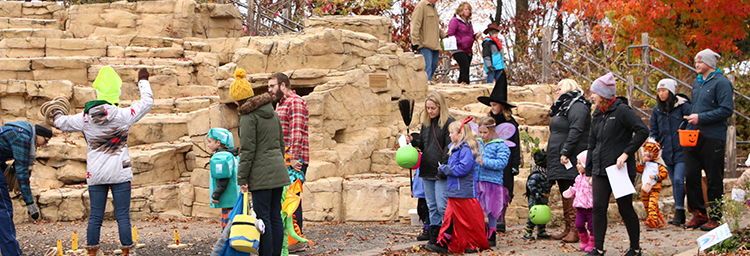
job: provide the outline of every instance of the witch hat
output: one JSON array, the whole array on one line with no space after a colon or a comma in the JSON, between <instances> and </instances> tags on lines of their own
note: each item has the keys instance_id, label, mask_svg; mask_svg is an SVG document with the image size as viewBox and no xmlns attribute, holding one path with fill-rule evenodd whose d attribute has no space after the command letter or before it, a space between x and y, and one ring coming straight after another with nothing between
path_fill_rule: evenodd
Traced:
<instances>
[{"instance_id":1,"label":"witch hat","mask_svg":"<svg viewBox=\"0 0 750 256\"><path fill-rule=\"evenodd\" d=\"M485 96L481 96L477 98L478 101L490 107L490 102L494 102L499 103L505 105L509 107L517 107L507 101L507 90L508 88L506 75L503 69L499 72L502 72L499 79L498 78L493 89L489 97Z\"/></svg>"}]
</instances>

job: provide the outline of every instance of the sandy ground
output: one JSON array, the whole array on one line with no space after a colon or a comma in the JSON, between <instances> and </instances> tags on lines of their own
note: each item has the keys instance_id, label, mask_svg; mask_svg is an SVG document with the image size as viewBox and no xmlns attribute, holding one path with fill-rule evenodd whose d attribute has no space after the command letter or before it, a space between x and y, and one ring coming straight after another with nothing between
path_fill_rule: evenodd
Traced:
<instances>
[{"instance_id":1,"label":"sandy ground","mask_svg":"<svg viewBox=\"0 0 750 256\"><path fill-rule=\"evenodd\" d=\"M315 245L307 247L305 251L296 255L421 255L430 253L413 249L413 246L425 243L414 240L419 231L417 227L398 222L358 223L315 223L307 222L304 231L306 236L314 241ZM212 247L220 232L220 225L217 220L195 219L164 219L153 218L134 221L133 225L137 226L139 231L139 243L145 243L146 247L138 250L138 255L209 255ZM86 221L66 222L49 222L42 221L35 223L17 225L17 237L26 255L41 255L50 247L55 246L57 240L61 240L66 250L71 247L71 236L74 231L78 232L80 245L86 244ZM523 226L509 226L508 233L498 236L498 245L490 251L479 253L481 255L585 255L577 249L579 244L567 244L560 241L546 240L532 241L521 239ZM675 226L668 225L656 231L649 231L641 224L641 245L644 249L644 255L673 255L689 250L697 250L696 238L705 233L699 230L684 230ZM622 255L629 247L629 242L624 226L620 223L609 225L605 245L608 255ZM106 220L102 228L101 243L104 249L105 255L111 255L119 243L116 222L112 220ZM188 248L179 250L167 249L167 245L173 243L173 230L179 232L183 244L189 244ZM743 215L742 226L750 225L750 212L746 210ZM550 234L560 229L549 229Z\"/></svg>"}]
</instances>

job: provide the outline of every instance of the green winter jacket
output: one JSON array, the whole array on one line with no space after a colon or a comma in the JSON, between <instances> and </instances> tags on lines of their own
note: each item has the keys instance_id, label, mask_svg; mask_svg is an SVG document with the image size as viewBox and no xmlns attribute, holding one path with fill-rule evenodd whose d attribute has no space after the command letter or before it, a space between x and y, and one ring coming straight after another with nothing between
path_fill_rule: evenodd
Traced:
<instances>
[{"instance_id":1,"label":"green winter jacket","mask_svg":"<svg viewBox=\"0 0 750 256\"><path fill-rule=\"evenodd\" d=\"M237 182L241 186L247 184L249 192L260 190L279 188L290 184L284 158L284 146L283 132L279 118L272 106L273 99L268 92L251 98L239 108L239 138L241 147Z\"/></svg>"}]
</instances>

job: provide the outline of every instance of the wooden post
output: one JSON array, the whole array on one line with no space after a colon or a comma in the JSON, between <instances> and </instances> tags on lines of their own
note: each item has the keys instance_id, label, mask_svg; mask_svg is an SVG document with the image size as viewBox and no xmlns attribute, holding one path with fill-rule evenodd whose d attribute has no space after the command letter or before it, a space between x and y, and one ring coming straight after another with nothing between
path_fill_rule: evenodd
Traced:
<instances>
[{"instance_id":1,"label":"wooden post","mask_svg":"<svg viewBox=\"0 0 750 256\"><path fill-rule=\"evenodd\" d=\"M552 73L551 66L551 49L552 31L552 27L546 27L543 29L542 44L542 84L551 84L552 80L551 73Z\"/></svg>"},{"instance_id":2,"label":"wooden post","mask_svg":"<svg viewBox=\"0 0 750 256\"><path fill-rule=\"evenodd\" d=\"M246 27L245 36L250 36L255 30L254 14L255 14L254 10L255 8L254 4L254 0L247 0L247 6Z\"/></svg>"},{"instance_id":3,"label":"wooden post","mask_svg":"<svg viewBox=\"0 0 750 256\"><path fill-rule=\"evenodd\" d=\"M735 115L732 115L728 120L727 136L726 143L726 158L725 178L736 178L740 176L737 173L737 163L736 140L737 142L736 133L736 126ZM735 80L735 75L731 74L727 76L730 83L734 84ZM734 100L734 92L732 95Z\"/></svg>"},{"instance_id":4,"label":"wooden post","mask_svg":"<svg viewBox=\"0 0 750 256\"><path fill-rule=\"evenodd\" d=\"M649 85L649 80L648 82L650 69L649 64L650 64L649 51L649 44L648 33L642 33L642 45L646 45L648 47L643 47L642 49L643 53L642 60L643 71L642 80L642 87L643 91L648 92L650 92Z\"/></svg>"},{"instance_id":5,"label":"wooden post","mask_svg":"<svg viewBox=\"0 0 750 256\"><path fill-rule=\"evenodd\" d=\"M441 82L444 83L449 83L449 74L451 73L449 69L450 68L451 60L450 58L443 58L441 62L442 62L444 69L446 70L445 75L442 76ZM434 77L433 79L435 79Z\"/></svg>"},{"instance_id":6,"label":"wooden post","mask_svg":"<svg viewBox=\"0 0 750 256\"><path fill-rule=\"evenodd\" d=\"M633 76L631 75L627 75L627 83L626 87L627 91L626 92L629 104L630 107L633 108L634 101L633 98L633 94L635 85Z\"/></svg>"}]
</instances>

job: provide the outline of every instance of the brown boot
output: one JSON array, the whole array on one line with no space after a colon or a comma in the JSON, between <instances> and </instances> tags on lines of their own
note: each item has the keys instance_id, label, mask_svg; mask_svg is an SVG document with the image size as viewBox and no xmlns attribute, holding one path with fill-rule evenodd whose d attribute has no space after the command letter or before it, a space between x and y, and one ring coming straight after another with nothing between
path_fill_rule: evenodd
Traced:
<instances>
[{"instance_id":1,"label":"brown boot","mask_svg":"<svg viewBox=\"0 0 750 256\"><path fill-rule=\"evenodd\" d=\"M579 240L577 229L575 227L575 221L576 209L572 206L573 198L565 200L568 200L569 208L564 209L564 218L565 224L567 229L571 230L568 235L562 238L563 241L567 243L577 243Z\"/></svg>"},{"instance_id":2,"label":"brown boot","mask_svg":"<svg viewBox=\"0 0 750 256\"><path fill-rule=\"evenodd\" d=\"M550 237L553 239L557 240L561 240L566 237L571 233L577 233L577 232L574 228L574 220L571 226L570 224L569 217L569 213L572 209L574 216L575 214L575 208L573 208L572 203L573 203L573 199L568 199L563 197L562 199L563 207L563 215L565 223L565 228L563 232L562 233L554 234Z\"/></svg>"},{"instance_id":3,"label":"brown boot","mask_svg":"<svg viewBox=\"0 0 750 256\"><path fill-rule=\"evenodd\" d=\"M126 246L122 246L120 247L123 256L134 256L136 255L134 251L136 245L134 242L132 245Z\"/></svg>"},{"instance_id":4,"label":"brown boot","mask_svg":"<svg viewBox=\"0 0 750 256\"><path fill-rule=\"evenodd\" d=\"M87 252L87 256L97 256L99 251L100 245L95 245L93 246L84 246Z\"/></svg>"}]
</instances>

